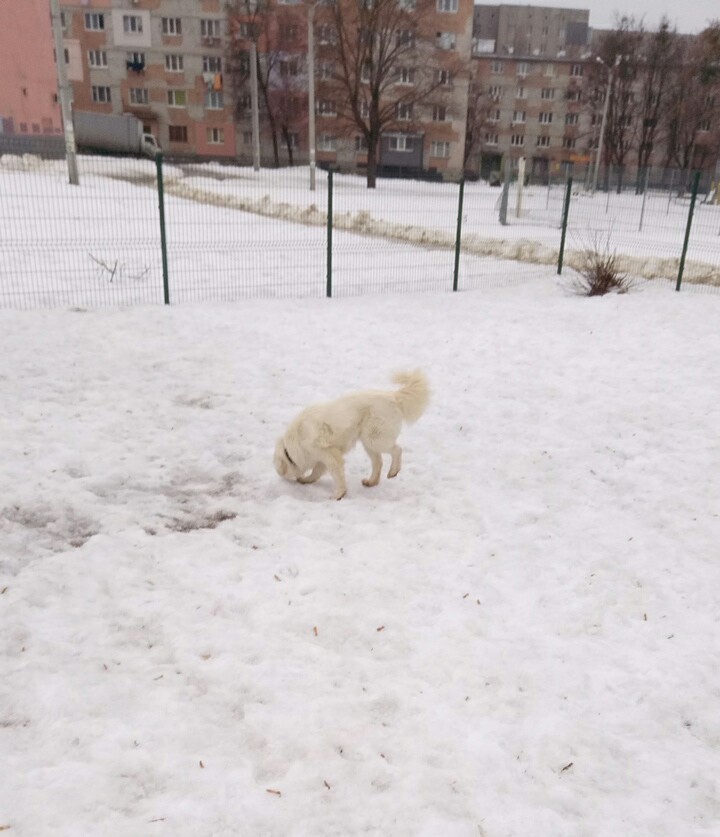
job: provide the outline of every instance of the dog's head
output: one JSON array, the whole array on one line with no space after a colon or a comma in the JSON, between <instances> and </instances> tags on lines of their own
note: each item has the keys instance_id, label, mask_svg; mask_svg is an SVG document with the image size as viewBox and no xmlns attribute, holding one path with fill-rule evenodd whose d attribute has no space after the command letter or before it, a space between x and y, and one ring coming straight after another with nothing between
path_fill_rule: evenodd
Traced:
<instances>
[{"instance_id":1,"label":"dog's head","mask_svg":"<svg viewBox=\"0 0 720 837\"><path fill-rule=\"evenodd\" d=\"M276 444L274 455L274 463L277 473L282 477L290 481L296 481L301 475L300 470L291 459L286 449L284 438L279 438Z\"/></svg>"}]
</instances>

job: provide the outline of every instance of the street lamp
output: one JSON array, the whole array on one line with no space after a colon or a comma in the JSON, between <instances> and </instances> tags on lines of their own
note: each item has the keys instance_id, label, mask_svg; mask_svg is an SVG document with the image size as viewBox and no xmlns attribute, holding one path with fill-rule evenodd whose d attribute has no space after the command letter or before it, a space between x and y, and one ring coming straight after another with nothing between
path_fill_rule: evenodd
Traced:
<instances>
[{"instance_id":1,"label":"street lamp","mask_svg":"<svg viewBox=\"0 0 720 837\"><path fill-rule=\"evenodd\" d=\"M609 104L612 88L614 72L620 63L622 56L616 56L614 64L610 67L605 63L601 57L597 56L596 61L606 67L608 67L608 81L606 89L604 106L601 124L600 134L596 156L592 190L593 196L596 190L599 170L600 160L603 148L607 117Z\"/></svg>"},{"instance_id":2,"label":"street lamp","mask_svg":"<svg viewBox=\"0 0 720 837\"><path fill-rule=\"evenodd\" d=\"M316 184L316 166L315 105L315 64L314 31L315 2L311 2L308 9L308 107L309 115L308 127L309 135L308 139L309 149L310 184L310 190L315 192Z\"/></svg>"}]
</instances>

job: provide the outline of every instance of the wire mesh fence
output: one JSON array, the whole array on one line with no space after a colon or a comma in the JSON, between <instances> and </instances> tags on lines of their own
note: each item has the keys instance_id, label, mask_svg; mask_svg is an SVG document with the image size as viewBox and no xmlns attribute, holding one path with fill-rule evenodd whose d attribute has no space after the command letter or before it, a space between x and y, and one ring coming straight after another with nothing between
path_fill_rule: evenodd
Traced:
<instances>
[{"instance_id":1,"label":"wire mesh fence","mask_svg":"<svg viewBox=\"0 0 720 837\"><path fill-rule=\"evenodd\" d=\"M80 187L68 185L65 161L25 157L2 157L0 169L0 307L94 306L163 303L167 292L170 303L280 296L344 296L367 293L489 288L517 284L545 274L558 263L566 181L560 178L510 188L505 224L498 217L501 190L483 182L460 184L383 179L370 191L361 176L317 171L315 191L310 191L308 168L262 169L184 160L162 161L80 156ZM573 267L573 254L597 244L617 250L631 275L670 283L677 277L692 196L679 174L647 172L641 191L629 184L618 192L611 179L608 191L588 191L582 176L573 184L566 236L566 266ZM702 183L695 201L693 223L688 240L684 285L716 292L720 289L720 209L710 183ZM159 206L164 207L165 261L163 255Z\"/></svg>"}]
</instances>

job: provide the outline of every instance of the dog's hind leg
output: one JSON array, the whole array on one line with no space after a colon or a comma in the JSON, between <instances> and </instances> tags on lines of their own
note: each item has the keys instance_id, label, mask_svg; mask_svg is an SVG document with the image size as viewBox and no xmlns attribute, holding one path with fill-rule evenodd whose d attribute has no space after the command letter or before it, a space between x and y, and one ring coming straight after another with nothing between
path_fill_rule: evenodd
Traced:
<instances>
[{"instance_id":1,"label":"dog's hind leg","mask_svg":"<svg viewBox=\"0 0 720 837\"><path fill-rule=\"evenodd\" d=\"M379 482L382 465L382 457L379 453L370 449L365 445L363 445L371 461L372 469L370 477L362 480L363 485L367 487L375 487Z\"/></svg>"},{"instance_id":2,"label":"dog's hind leg","mask_svg":"<svg viewBox=\"0 0 720 837\"><path fill-rule=\"evenodd\" d=\"M300 476L297 481L302 484L310 484L315 482L324 474L327 469L324 463L319 462L315 464L311 473L307 476Z\"/></svg>"},{"instance_id":3,"label":"dog's hind leg","mask_svg":"<svg viewBox=\"0 0 720 837\"><path fill-rule=\"evenodd\" d=\"M388 472L388 478L394 478L400 471L402 460L402 448L395 444L390 451L392 458L390 468Z\"/></svg>"}]
</instances>

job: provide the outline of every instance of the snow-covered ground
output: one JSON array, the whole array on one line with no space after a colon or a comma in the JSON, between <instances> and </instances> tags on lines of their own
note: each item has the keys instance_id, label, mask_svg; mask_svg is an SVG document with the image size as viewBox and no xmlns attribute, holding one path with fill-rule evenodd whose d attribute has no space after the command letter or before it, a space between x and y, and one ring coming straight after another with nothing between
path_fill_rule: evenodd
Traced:
<instances>
[{"instance_id":1,"label":"snow-covered ground","mask_svg":"<svg viewBox=\"0 0 720 837\"><path fill-rule=\"evenodd\" d=\"M154 162L81 157L81 187L68 186L65 162L5 157L0 160L0 257L0 305L20 307L146 303L163 301L162 267ZM310 193L308 169L262 170L207 164L164 168L171 301L230 300L253 296L324 296L326 282L328 174L318 170L316 191ZM333 296L383 291L448 289L452 286L458 205L458 185L381 180L377 190L367 190L362 177L336 174L333 201ZM513 188L506 227L498 222L499 191L481 182L465 184L459 281L460 288L490 287L539 275L537 268L557 264L564 187L525 189L519 216ZM635 277L676 279L688 212L688 198L651 191L645 199L632 193L589 196L577 187L572 198L565 264L577 265L577 253L597 241L620 253L623 268ZM697 205L685 271L685 283L701 283L704 289L720 287L720 205ZM510 275L497 260L517 261Z\"/></svg>"},{"instance_id":2,"label":"snow-covered ground","mask_svg":"<svg viewBox=\"0 0 720 837\"><path fill-rule=\"evenodd\" d=\"M585 299L564 294L549 270L537 281L485 293L392 295L334 299L253 299L235 303L117 309L0 312L0 826L16 837L142 836L287 837L713 837L720 832L720 444L720 297L668 293L654 285L625 296ZM368 466L360 452L348 457L348 498L334 503L327 480L305 487L280 481L271 467L273 441L300 406L359 387L384 385L392 369L419 366L428 372L435 396L426 415L403 433L404 467L399 477L368 490L359 483Z\"/></svg>"}]
</instances>

